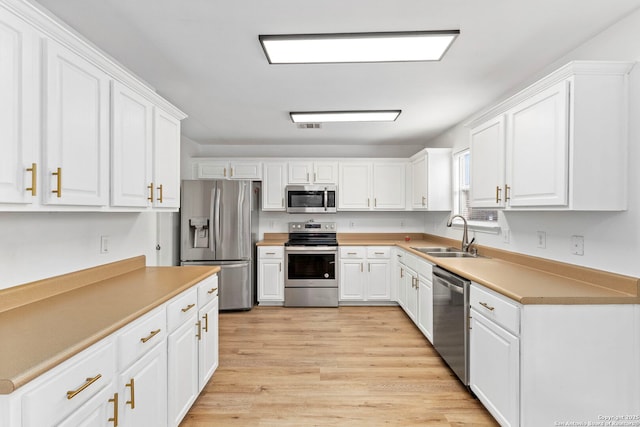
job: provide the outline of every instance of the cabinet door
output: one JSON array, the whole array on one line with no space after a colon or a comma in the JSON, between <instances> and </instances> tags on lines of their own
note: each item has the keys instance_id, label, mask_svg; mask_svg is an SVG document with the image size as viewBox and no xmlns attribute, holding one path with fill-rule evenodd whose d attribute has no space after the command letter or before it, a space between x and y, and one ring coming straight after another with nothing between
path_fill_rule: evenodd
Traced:
<instances>
[{"instance_id":1,"label":"cabinet door","mask_svg":"<svg viewBox=\"0 0 640 427\"><path fill-rule=\"evenodd\" d=\"M405 199L406 165L403 163L373 163L373 205L374 209L387 210L404 210L406 205Z\"/></svg>"},{"instance_id":2,"label":"cabinet door","mask_svg":"<svg viewBox=\"0 0 640 427\"><path fill-rule=\"evenodd\" d=\"M197 170L196 174L198 179L226 179L228 176L230 167L227 161L205 161L197 164Z\"/></svg>"},{"instance_id":3,"label":"cabinet door","mask_svg":"<svg viewBox=\"0 0 640 427\"><path fill-rule=\"evenodd\" d=\"M365 288L366 290L365 294L366 300L387 301L391 301L391 264L389 260L368 260L367 273L367 280Z\"/></svg>"},{"instance_id":4,"label":"cabinet door","mask_svg":"<svg viewBox=\"0 0 640 427\"><path fill-rule=\"evenodd\" d=\"M260 302L267 301L284 301L284 284L283 261L282 259L267 259L259 261L258 278L258 299Z\"/></svg>"},{"instance_id":5,"label":"cabinet door","mask_svg":"<svg viewBox=\"0 0 640 427\"><path fill-rule=\"evenodd\" d=\"M209 380L210 380L218 366L219 345L218 344L218 297L199 310L200 331L199 348L198 390L202 391Z\"/></svg>"},{"instance_id":6,"label":"cabinet door","mask_svg":"<svg viewBox=\"0 0 640 427\"><path fill-rule=\"evenodd\" d=\"M370 180L371 174L371 163L340 163L339 175L338 209L343 210L368 210L372 207L371 192L371 184Z\"/></svg>"},{"instance_id":7,"label":"cabinet door","mask_svg":"<svg viewBox=\"0 0 640 427\"><path fill-rule=\"evenodd\" d=\"M397 300L400 306L406 311L406 300L407 296L406 281L407 273L405 265L399 263L396 276L397 278Z\"/></svg>"},{"instance_id":8,"label":"cabinet door","mask_svg":"<svg viewBox=\"0 0 640 427\"><path fill-rule=\"evenodd\" d=\"M230 167L229 178L232 179L241 179L262 180L262 163L253 161L234 161L230 162L229 169Z\"/></svg>"},{"instance_id":9,"label":"cabinet door","mask_svg":"<svg viewBox=\"0 0 640 427\"><path fill-rule=\"evenodd\" d=\"M82 406L57 425L57 427L110 427L114 426L116 417L119 417L121 395L114 393L114 387L110 385L99 392Z\"/></svg>"},{"instance_id":10,"label":"cabinet door","mask_svg":"<svg viewBox=\"0 0 640 427\"><path fill-rule=\"evenodd\" d=\"M470 324L470 347L469 351L470 363L469 369L470 377L470 386L479 399L502 426L519 426L519 339L481 315L472 308Z\"/></svg>"},{"instance_id":11,"label":"cabinet door","mask_svg":"<svg viewBox=\"0 0 640 427\"><path fill-rule=\"evenodd\" d=\"M290 162L288 166L288 184L309 184L312 182L313 174L313 166L312 162Z\"/></svg>"},{"instance_id":12,"label":"cabinet door","mask_svg":"<svg viewBox=\"0 0 640 427\"><path fill-rule=\"evenodd\" d=\"M507 183L510 187L508 194L509 198L508 202L509 206L565 206L568 202L568 133L569 109L568 102L569 82L563 81L519 104L508 112L507 165Z\"/></svg>"},{"instance_id":13,"label":"cabinet door","mask_svg":"<svg viewBox=\"0 0 640 427\"><path fill-rule=\"evenodd\" d=\"M412 269L406 269L404 280L406 292L406 298L405 311L410 318L414 323L417 323L418 307L418 296L417 279L417 275Z\"/></svg>"},{"instance_id":14,"label":"cabinet door","mask_svg":"<svg viewBox=\"0 0 640 427\"><path fill-rule=\"evenodd\" d=\"M315 162L313 169L313 182L317 184L336 184L338 181L338 162Z\"/></svg>"},{"instance_id":15,"label":"cabinet door","mask_svg":"<svg viewBox=\"0 0 640 427\"><path fill-rule=\"evenodd\" d=\"M504 207L505 161L505 141L504 116L499 116L471 130L470 135L471 167L471 206L491 208Z\"/></svg>"},{"instance_id":16,"label":"cabinet door","mask_svg":"<svg viewBox=\"0 0 640 427\"><path fill-rule=\"evenodd\" d=\"M149 207L151 198L150 187L152 179L152 151L153 135L152 131L153 115L153 105L140 95L117 82L112 82L112 129L111 152L112 165L111 182L111 206L140 207Z\"/></svg>"},{"instance_id":17,"label":"cabinet door","mask_svg":"<svg viewBox=\"0 0 640 427\"><path fill-rule=\"evenodd\" d=\"M418 297L418 327L432 344L433 342L433 293L432 282L420 274L418 277L419 282Z\"/></svg>"},{"instance_id":18,"label":"cabinet door","mask_svg":"<svg viewBox=\"0 0 640 427\"><path fill-rule=\"evenodd\" d=\"M43 192L45 204L70 205L103 206L108 204L109 172L109 142L108 138L109 102L109 78L107 74L86 60L51 40L47 40L46 44L44 89L45 95L45 132L44 153L46 166Z\"/></svg>"},{"instance_id":19,"label":"cabinet door","mask_svg":"<svg viewBox=\"0 0 640 427\"><path fill-rule=\"evenodd\" d=\"M421 156L421 157L413 161L411 165L412 183L412 193L411 207L414 209L426 209L428 200L427 193L427 167L426 156Z\"/></svg>"},{"instance_id":20,"label":"cabinet door","mask_svg":"<svg viewBox=\"0 0 640 427\"><path fill-rule=\"evenodd\" d=\"M167 390L168 400L167 404L168 412L168 425L177 426L186 414L198 395L198 343L196 333L196 315L192 316L181 326L168 337L168 377Z\"/></svg>"},{"instance_id":21,"label":"cabinet door","mask_svg":"<svg viewBox=\"0 0 640 427\"><path fill-rule=\"evenodd\" d=\"M286 163L282 162L276 163L264 163L263 170L262 203L262 210L267 211L285 211L285 188L287 180L286 177Z\"/></svg>"},{"instance_id":22,"label":"cabinet door","mask_svg":"<svg viewBox=\"0 0 640 427\"><path fill-rule=\"evenodd\" d=\"M167 426L167 412L160 409L166 407L167 379L167 351L166 342L162 341L120 375L118 384L120 421L119 425L124 427L129 426L133 427L147 425L152 426Z\"/></svg>"},{"instance_id":23,"label":"cabinet door","mask_svg":"<svg viewBox=\"0 0 640 427\"><path fill-rule=\"evenodd\" d=\"M0 94L0 153L0 203L34 203L39 191L37 187L37 147L39 143L39 120L37 93L38 83L38 38L34 30L12 14L0 8ZM26 169L32 169L32 163L36 163L36 168L32 172Z\"/></svg>"},{"instance_id":24,"label":"cabinet door","mask_svg":"<svg viewBox=\"0 0 640 427\"><path fill-rule=\"evenodd\" d=\"M161 208L178 208L180 205L180 121L162 110L156 108L154 119L154 146L153 154L154 174L153 181L155 188L155 195L153 198L153 206Z\"/></svg>"},{"instance_id":25,"label":"cabinet door","mask_svg":"<svg viewBox=\"0 0 640 427\"><path fill-rule=\"evenodd\" d=\"M364 301L365 297L364 290L364 282L365 278L364 269L364 260L340 260L340 300L349 301Z\"/></svg>"}]
</instances>

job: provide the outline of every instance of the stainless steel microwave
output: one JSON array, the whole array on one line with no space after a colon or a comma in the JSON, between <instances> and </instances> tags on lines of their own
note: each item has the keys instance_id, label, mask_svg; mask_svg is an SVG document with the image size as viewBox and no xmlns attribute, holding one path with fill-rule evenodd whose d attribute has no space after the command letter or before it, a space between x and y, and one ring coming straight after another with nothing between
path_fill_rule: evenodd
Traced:
<instances>
[{"instance_id":1,"label":"stainless steel microwave","mask_svg":"<svg viewBox=\"0 0 640 427\"><path fill-rule=\"evenodd\" d=\"M286 210L290 213L336 213L337 193L336 185L290 185L285 188L286 194Z\"/></svg>"}]
</instances>

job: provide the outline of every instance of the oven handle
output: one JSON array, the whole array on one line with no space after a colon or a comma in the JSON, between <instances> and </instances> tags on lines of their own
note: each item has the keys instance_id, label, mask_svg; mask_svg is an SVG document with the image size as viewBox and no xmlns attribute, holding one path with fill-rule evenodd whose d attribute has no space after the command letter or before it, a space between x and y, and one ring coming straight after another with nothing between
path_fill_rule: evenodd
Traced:
<instances>
[{"instance_id":1,"label":"oven handle","mask_svg":"<svg viewBox=\"0 0 640 427\"><path fill-rule=\"evenodd\" d=\"M327 211L328 209L328 191L326 187L325 186L324 193L323 202L324 206L324 210Z\"/></svg>"}]
</instances>

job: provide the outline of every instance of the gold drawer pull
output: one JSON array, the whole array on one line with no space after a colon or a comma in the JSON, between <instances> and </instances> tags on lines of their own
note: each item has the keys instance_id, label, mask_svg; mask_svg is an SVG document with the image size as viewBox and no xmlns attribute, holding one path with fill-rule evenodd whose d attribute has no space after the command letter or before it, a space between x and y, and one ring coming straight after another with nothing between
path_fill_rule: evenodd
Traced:
<instances>
[{"instance_id":1,"label":"gold drawer pull","mask_svg":"<svg viewBox=\"0 0 640 427\"><path fill-rule=\"evenodd\" d=\"M146 337L140 339L140 340L142 343L146 343L148 341L152 338L159 333L160 333L161 329L156 329L158 330L151 331L149 335Z\"/></svg>"},{"instance_id":2,"label":"gold drawer pull","mask_svg":"<svg viewBox=\"0 0 640 427\"><path fill-rule=\"evenodd\" d=\"M482 302L479 302L480 305L491 311L494 311L495 307L490 306L486 303Z\"/></svg>"},{"instance_id":3,"label":"gold drawer pull","mask_svg":"<svg viewBox=\"0 0 640 427\"><path fill-rule=\"evenodd\" d=\"M58 167L56 172L52 172L52 176L56 176L57 178L57 189L51 192L57 194L57 198L61 198L62 188L61 190L62 182L62 172L60 167Z\"/></svg>"},{"instance_id":4,"label":"gold drawer pull","mask_svg":"<svg viewBox=\"0 0 640 427\"><path fill-rule=\"evenodd\" d=\"M26 187L26 191L30 191L32 196L36 196L37 190L37 164L33 162L31 168L26 168L26 172L31 172L31 187L27 188Z\"/></svg>"},{"instance_id":5,"label":"gold drawer pull","mask_svg":"<svg viewBox=\"0 0 640 427\"><path fill-rule=\"evenodd\" d=\"M147 187L149 190L149 197L146 199L153 203L154 201L154 185L152 181Z\"/></svg>"},{"instance_id":6,"label":"gold drawer pull","mask_svg":"<svg viewBox=\"0 0 640 427\"><path fill-rule=\"evenodd\" d=\"M204 314L203 319L205 320L205 324L203 330L204 328L204 332L208 332L208 314Z\"/></svg>"},{"instance_id":7,"label":"gold drawer pull","mask_svg":"<svg viewBox=\"0 0 640 427\"><path fill-rule=\"evenodd\" d=\"M214 288L212 288L206 293L210 294L215 293L213 292L217 291L218 288L216 287Z\"/></svg>"},{"instance_id":8,"label":"gold drawer pull","mask_svg":"<svg viewBox=\"0 0 640 427\"><path fill-rule=\"evenodd\" d=\"M67 391L67 399L69 400L71 399L87 388L92 384L100 379L102 375L100 374L99 374L92 378L91 377L87 378L85 383L77 389L71 391Z\"/></svg>"},{"instance_id":9,"label":"gold drawer pull","mask_svg":"<svg viewBox=\"0 0 640 427\"><path fill-rule=\"evenodd\" d=\"M181 309L182 312L186 312L188 311L196 305L194 304L190 304L188 305L184 308Z\"/></svg>"},{"instance_id":10,"label":"gold drawer pull","mask_svg":"<svg viewBox=\"0 0 640 427\"><path fill-rule=\"evenodd\" d=\"M505 184L504 189L505 187L505 202L509 201L511 199L509 193L511 189L511 187Z\"/></svg>"},{"instance_id":11,"label":"gold drawer pull","mask_svg":"<svg viewBox=\"0 0 640 427\"><path fill-rule=\"evenodd\" d=\"M114 393L114 397L113 398L108 400L108 402L112 402L114 405L114 410L113 414L114 414L113 418L109 418L108 421L114 423L114 427L118 427L118 393Z\"/></svg>"},{"instance_id":12,"label":"gold drawer pull","mask_svg":"<svg viewBox=\"0 0 640 427\"><path fill-rule=\"evenodd\" d=\"M131 400L125 402L125 405L129 404L131 407L131 409L135 409L135 387L134 378L131 378L129 383L125 384L125 388L126 387L130 388L131 392Z\"/></svg>"},{"instance_id":13,"label":"gold drawer pull","mask_svg":"<svg viewBox=\"0 0 640 427\"><path fill-rule=\"evenodd\" d=\"M496 186L496 203L499 203L501 200L500 195L502 190L500 186Z\"/></svg>"}]
</instances>

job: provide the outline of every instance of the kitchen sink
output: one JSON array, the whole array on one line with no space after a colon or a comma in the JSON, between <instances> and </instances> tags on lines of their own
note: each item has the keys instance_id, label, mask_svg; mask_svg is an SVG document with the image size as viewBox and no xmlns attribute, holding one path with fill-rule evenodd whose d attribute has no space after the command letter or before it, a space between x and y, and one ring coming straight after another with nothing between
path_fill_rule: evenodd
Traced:
<instances>
[{"instance_id":1,"label":"kitchen sink","mask_svg":"<svg viewBox=\"0 0 640 427\"><path fill-rule=\"evenodd\" d=\"M411 249L413 249L423 253L429 253L427 254L438 253L448 253L461 252L461 250L457 248L449 247L411 247Z\"/></svg>"},{"instance_id":2,"label":"kitchen sink","mask_svg":"<svg viewBox=\"0 0 640 427\"><path fill-rule=\"evenodd\" d=\"M443 258L477 258L478 256L473 254L459 251L455 252L428 252L427 254L434 257Z\"/></svg>"}]
</instances>

